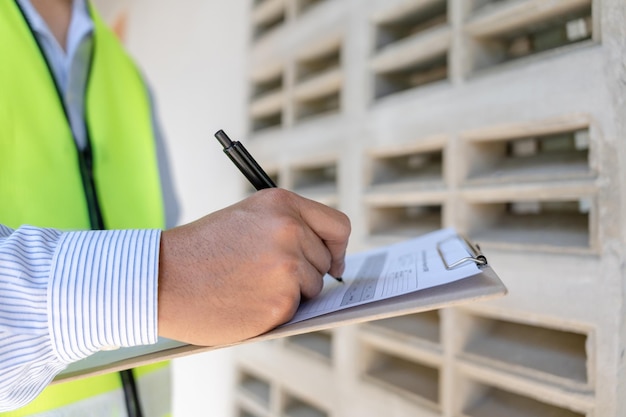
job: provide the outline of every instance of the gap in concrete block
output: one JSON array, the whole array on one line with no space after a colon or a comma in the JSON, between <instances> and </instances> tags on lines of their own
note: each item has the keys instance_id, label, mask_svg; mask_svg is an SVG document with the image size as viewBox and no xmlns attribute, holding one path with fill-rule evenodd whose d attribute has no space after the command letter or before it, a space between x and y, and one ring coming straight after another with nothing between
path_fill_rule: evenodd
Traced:
<instances>
[{"instance_id":1,"label":"gap in concrete block","mask_svg":"<svg viewBox=\"0 0 626 417\"><path fill-rule=\"evenodd\" d=\"M334 45L331 49L321 51L320 53L312 57L301 59L296 62L296 82L302 82L311 79L325 72L339 68L341 65L341 45Z\"/></svg>"},{"instance_id":2,"label":"gap in concrete block","mask_svg":"<svg viewBox=\"0 0 626 417\"><path fill-rule=\"evenodd\" d=\"M439 310L431 311L386 319L374 321L367 324L367 327L379 330L393 338L405 341L414 339L423 340L435 344L441 343L440 330L440 324Z\"/></svg>"},{"instance_id":3,"label":"gap in concrete block","mask_svg":"<svg viewBox=\"0 0 626 417\"><path fill-rule=\"evenodd\" d=\"M496 246L499 242L508 245L518 245L537 249L556 248L590 248L590 213L580 210L586 206L578 200L558 200L526 199L525 200L493 203L475 204L471 209L474 219L470 225L470 236L476 241Z\"/></svg>"},{"instance_id":4,"label":"gap in concrete block","mask_svg":"<svg viewBox=\"0 0 626 417\"><path fill-rule=\"evenodd\" d=\"M317 190L327 192L337 192L337 165L335 161L303 167L292 167L292 184L291 188L301 193L306 192L311 192Z\"/></svg>"},{"instance_id":5,"label":"gap in concrete block","mask_svg":"<svg viewBox=\"0 0 626 417\"><path fill-rule=\"evenodd\" d=\"M416 7L413 11L405 13L390 20L386 20L378 24L376 28L376 49L379 50L386 46L423 32L434 27L446 24L448 20L447 13L447 0L441 0L430 3L433 3L427 7ZM417 6L421 2L415 2Z\"/></svg>"},{"instance_id":6,"label":"gap in concrete block","mask_svg":"<svg viewBox=\"0 0 626 417\"><path fill-rule=\"evenodd\" d=\"M471 10L473 14L482 13L499 6L504 3L512 1L510 0L464 0L470 3L469 9Z\"/></svg>"},{"instance_id":7,"label":"gap in concrete block","mask_svg":"<svg viewBox=\"0 0 626 417\"><path fill-rule=\"evenodd\" d=\"M253 81L251 98L256 99L268 94L279 91L283 88L283 74L284 73L280 72L268 78L254 82Z\"/></svg>"},{"instance_id":8,"label":"gap in concrete block","mask_svg":"<svg viewBox=\"0 0 626 417\"><path fill-rule=\"evenodd\" d=\"M246 410L240 409L237 414L238 417L261 417L257 415L250 412Z\"/></svg>"},{"instance_id":9,"label":"gap in concrete block","mask_svg":"<svg viewBox=\"0 0 626 417\"><path fill-rule=\"evenodd\" d=\"M262 117L253 118L252 123L252 132L258 132L267 129L282 126L283 120L282 111L278 111L280 112L270 114Z\"/></svg>"},{"instance_id":10,"label":"gap in concrete block","mask_svg":"<svg viewBox=\"0 0 626 417\"><path fill-rule=\"evenodd\" d=\"M382 235L404 237L414 237L440 229L442 226L442 205L421 205L417 204L413 205L404 205L377 207L371 207L369 210L369 225L370 235L378 236Z\"/></svg>"},{"instance_id":11,"label":"gap in concrete block","mask_svg":"<svg viewBox=\"0 0 626 417\"><path fill-rule=\"evenodd\" d=\"M492 66L563 47L576 43L592 39L593 35L592 12L591 4L570 9L557 16L552 16L538 21L527 15L520 15L520 19L527 19L527 22L519 22L511 25L512 29L506 32L500 31L493 35L488 35L475 38L474 70L481 70ZM497 7L506 7L506 1L502 5ZM491 9L497 9L495 5ZM539 7L537 13L541 12Z\"/></svg>"},{"instance_id":12,"label":"gap in concrete block","mask_svg":"<svg viewBox=\"0 0 626 417\"><path fill-rule=\"evenodd\" d=\"M546 374L567 380L582 385L587 385L589 379L587 373L587 354L586 350L587 338L586 334L495 319L474 316L470 321L471 329L462 352L474 355L496 362L510 365L514 369L520 369L536 377L541 374Z\"/></svg>"},{"instance_id":13,"label":"gap in concrete block","mask_svg":"<svg viewBox=\"0 0 626 417\"><path fill-rule=\"evenodd\" d=\"M286 417L328 417L328 413L320 408L295 396L291 394L286 394L286 398L282 415Z\"/></svg>"},{"instance_id":14,"label":"gap in concrete block","mask_svg":"<svg viewBox=\"0 0 626 417\"><path fill-rule=\"evenodd\" d=\"M269 381L268 381L245 370L240 370L239 375L239 380L238 384L240 391L265 408L269 409L270 403L270 395L271 389Z\"/></svg>"},{"instance_id":15,"label":"gap in concrete block","mask_svg":"<svg viewBox=\"0 0 626 417\"><path fill-rule=\"evenodd\" d=\"M253 27L252 36L255 42L284 24L286 21L286 10L285 5L281 5L280 8L265 16L261 19L257 20ZM264 3L270 0L266 0L255 3L254 8L257 9L263 7Z\"/></svg>"},{"instance_id":16,"label":"gap in concrete block","mask_svg":"<svg viewBox=\"0 0 626 417\"><path fill-rule=\"evenodd\" d=\"M364 375L366 380L382 386L383 387L425 403L435 408L439 406L439 395L440 373L438 368L394 355L371 347L367 347L368 351L366 356L367 358Z\"/></svg>"},{"instance_id":17,"label":"gap in concrete block","mask_svg":"<svg viewBox=\"0 0 626 417\"><path fill-rule=\"evenodd\" d=\"M322 331L321 331L292 336L286 339L287 346L292 346L296 348L313 354L315 357L323 359L329 363L332 359L332 343L333 339L332 332Z\"/></svg>"},{"instance_id":18,"label":"gap in concrete block","mask_svg":"<svg viewBox=\"0 0 626 417\"><path fill-rule=\"evenodd\" d=\"M448 56L447 52L436 56L426 61L419 62L409 66L391 71L378 73L374 77L374 89L375 99L380 99L390 95L413 89L447 79L448 77Z\"/></svg>"},{"instance_id":19,"label":"gap in concrete block","mask_svg":"<svg viewBox=\"0 0 626 417\"><path fill-rule=\"evenodd\" d=\"M576 417L585 417L585 415L566 409L542 402L523 396L496 388L489 387L483 390L483 395L471 402L463 411L463 416L470 417Z\"/></svg>"},{"instance_id":20,"label":"gap in concrete block","mask_svg":"<svg viewBox=\"0 0 626 417\"><path fill-rule=\"evenodd\" d=\"M340 112L341 100L341 96L340 91L336 91L323 96L308 100L299 101L296 105L296 119L298 122L306 119L310 119L314 117L336 113Z\"/></svg>"},{"instance_id":21,"label":"gap in concrete block","mask_svg":"<svg viewBox=\"0 0 626 417\"><path fill-rule=\"evenodd\" d=\"M317 6L323 3L328 0L297 0L297 15L301 15L307 12Z\"/></svg>"},{"instance_id":22,"label":"gap in concrete block","mask_svg":"<svg viewBox=\"0 0 626 417\"><path fill-rule=\"evenodd\" d=\"M380 157L374 157L372 160L372 176L371 185L375 186L380 185L412 182L429 183L435 182L440 184L443 180L443 150L425 152L412 152L400 155Z\"/></svg>"},{"instance_id":23,"label":"gap in concrete block","mask_svg":"<svg viewBox=\"0 0 626 417\"><path fill-rule=\"evenodd\" d=\"M589 160L589 147L585 145L584 138L589 129L585 129L551 135L468 143L471 157L468 175L468 180L475 182L504 181L509 182L583 178L592 176Z\"/></svg>"}]
</instances>

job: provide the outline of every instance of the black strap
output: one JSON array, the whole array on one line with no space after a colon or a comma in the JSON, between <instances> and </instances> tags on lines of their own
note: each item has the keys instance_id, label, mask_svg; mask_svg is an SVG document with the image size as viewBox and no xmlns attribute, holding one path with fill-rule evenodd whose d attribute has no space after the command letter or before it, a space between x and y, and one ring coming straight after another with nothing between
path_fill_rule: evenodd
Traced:
<instances>
[{"instance_id":1,"label":"black strap","mask_svg":"<svg viewBox=\"0 0 626 417\"><path fill-rule=\"evenodd\" d=\"M143 417L142 411L135 380L132 370L119 371L122 382L127 412L129 417Z\"/></svg>"}]
</instances>

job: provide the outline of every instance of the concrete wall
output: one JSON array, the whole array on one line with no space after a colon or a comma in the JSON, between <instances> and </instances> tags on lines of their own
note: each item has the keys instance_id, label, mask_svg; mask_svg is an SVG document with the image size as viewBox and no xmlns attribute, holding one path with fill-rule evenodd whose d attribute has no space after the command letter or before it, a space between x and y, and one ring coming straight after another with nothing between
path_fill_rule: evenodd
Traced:
<instances>
[{"instance_id":1,"label":"concrete wall","mask_svg":"<svg viewBox=\"0 0 626 417\"><path fill-rule=\"evenodd\" d=\"M350 249L356 250L390 242L446 226L453 226L478 242L511 292L502 299L237 349L238 416L520 416L622 416L626 414L624 359L624 211L625 91L624 2L619 0L263 0L251 3L254 31L248 80L251 85L249 147L262 164L271 168L280 185L336 206L350 214L354 230Z\"/></svg>"}]
</instances>

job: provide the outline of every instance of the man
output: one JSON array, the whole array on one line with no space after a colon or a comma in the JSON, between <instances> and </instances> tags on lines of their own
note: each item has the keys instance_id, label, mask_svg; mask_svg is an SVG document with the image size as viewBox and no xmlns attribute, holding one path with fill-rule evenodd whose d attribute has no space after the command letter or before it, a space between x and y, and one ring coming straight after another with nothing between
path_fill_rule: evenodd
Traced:
<instances>
[{"instance_id":1,"label":"man","mask_svg":"<svg viewBox=\"0 0 626 417\"><path fill-rule=\"evenodd\" d=\"M161 233L163 215L149 99L138 72L94 12L81 0L8 0L0 3L0 55L5 63L0 66L0 154L4 162L0 170L0 222L18 230L0 226L0 410L14 409L32 400L50 380L68 364L104 349L154 343L157 335L201 345L229 343L260 334L290 319L301 297L312 297L320 291L324 273L341 274L350 224L343 214L283 190L268 190L193 223ZM59 47L83 60L84 105L71 106L77 96L63 94L62 81L32 25L37 14L45 21ZM73 400L93 399L93 393L34 408L34 412L55 410L66 414L75 410ZM94 26L84 38L74 19L82 9ZM68 229L116 229L86 232L69 232L25 226L21 224ZM79 81L82 73L71 64L65 80ZM109 402L104 399L102 415L110 415Z\"/></svg>"},{"instance_id":2,"label":"man","mask_svg":"<svg viewBox=\"0 0 626 417\"><path fill-rule=\"evenodd\" d=\"M159 179L158 169L167 170L164 158L157 166L155 147L161 143L152 115L151 106L138 72L99 19L92 19L86 2L61 0L4 2L1 18L4 65L2 72L4 115L0 130L1 150L8 162L0 169L3 180L1 189L8 203L0 210L2 221L14 227L25 223L73 229L101 229L115 227L163 227L163 205L160 193L160 184L164 185L167 202L172 201L168 174ZM66 411L72 408L67 402L91 398L90 409L112 410L123 401L111 401L121 383L115 374L50 389L32 406L30 410L60 409L58 400L63 399ZM149 377L143 369L144 380L154 380L153 396L168 398L168 369L159 366ZM139 414L134 377L131 372L123 372L123 378L129 415ZM150 414L165 415L170 405L162 401L160 412ZM120 206L124 200L133 205L127 209ZM122 176L129 178L126 184L119 183ZM98 408L94 401L99 401L104 405ZM67 395L81 391L81 396ZM134 200L129 197L130 193L138 197ZM154 374L162 376L157 382Z\"/></svg>"}]
</instances>

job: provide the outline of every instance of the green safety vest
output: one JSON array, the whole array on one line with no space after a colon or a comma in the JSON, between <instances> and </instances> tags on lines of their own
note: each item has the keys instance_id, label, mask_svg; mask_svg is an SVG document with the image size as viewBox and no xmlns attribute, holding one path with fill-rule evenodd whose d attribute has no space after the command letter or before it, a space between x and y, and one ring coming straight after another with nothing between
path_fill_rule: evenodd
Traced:
<instances>
[{"instance_id":1,"label":"green safety vest","mask_svg":"<svg viewBox=\"0 0 626 417\"><path fill-rule=\"evenodd\" d=\"M11 0L0 0L0 195L3 202L0 206L0 223L14 227L25 224L69 230L90 229L95 225L109 229L164 228L164 216L149 97L139 72L114 35L93 10L94 29L94 48L85 101L86 124L92 156L86 159L78 152L63 105L52 75L34 36L16 3ZM63 415L125 415L121 381L117 372L79 381L53 385L27 406L0 416ZM140 394L148 394L155 404L145 407L145 416L163 416L169 414L169 367L158 364L134 370ZM76 406L83 406L89 413L77 412ZM146 393L146 384L158 391Z\"/></svg>"},{"instance_id":2,"label":"green safety vest","mask_svg":"<svg viewBox=\"0 0 626 417\"><path fill-rule=\"evenodd\" d=\"M66 229L87 229L91 227L88 204L81 174L80 159L67 118L52 76L32 33L15 2L5 0L0 3L0 194L5 204L0 204L0 220L6 225L15 227L25 224ZM92 12L95 26L93 58L86 93L86 116L93 160L93 180L104 223L107 229L162 228L164 222L163 207L148 94L139 72L114 35L98 17Z\"/></svg>"}]
</instances>

